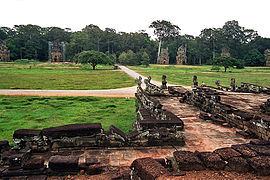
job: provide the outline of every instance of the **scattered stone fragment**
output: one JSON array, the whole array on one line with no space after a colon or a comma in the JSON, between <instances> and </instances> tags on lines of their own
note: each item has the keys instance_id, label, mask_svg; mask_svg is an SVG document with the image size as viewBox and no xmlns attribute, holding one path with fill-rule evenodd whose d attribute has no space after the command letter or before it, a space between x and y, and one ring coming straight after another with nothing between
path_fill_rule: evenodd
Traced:
<instances>
[{"instance_id":1,"label":"scattered stone fragment","mask_svg":"<svg viewBox=\"0 0 270 180\"><path fill-rule=\"evenodd\" d=\"M135 172L141 179L142 180L153 180L161 176L161 175L168 174L167 168L166 170L160 163L159 163L155 160L149 157L145 158L143 158L134 160L131 166L131 168L133 168Z\"/></svg>"},{"instance_id":2,"label":"scattered stone fragment","mask_svg":"<svg viewBox=\"0 0 270 180\"><path fill-rule=\"evenodd\" d=\"M223 170L226 164L217 153L207 152L202 152L198 153L199 158L201 159L207 168L214 170Z\"/></svg>"},{"instance_id":3,"label":"scattered stone fragment","mask_svg":"<svg viewBox=\"0 0 270 180\"><path fill-rule=\"evenodd\" d=\"M226 161L231 158L233 157L237 157L241 156L241 154L233 149L231 148L221 148L214 151L214 153L216 153L220 155L222 159Z\"/></svg>"},{"instance_id":4,"label":"scattered stone fragment","mask_svg":"<svg viewBox=\"0 0 270 180\"><path fill-rule=\"evenodd\" d=\"M71 172L78 171L79 169L78 165L79 161L79 157L75 156L51 156L49 160L49 168L54 171Z\"/></svg>"},{"instance_id":5,"label":"scattered stone fragment","mask_svg":"<svg viewBox=\"0 0 270 180\"><path fill-rule=\"evenodd\" d=\"M227 166L231 169L230 170L238 172L243 173L249 172L250 168L249 164L248 164L247 160L241 157L232 157L234 158L230 158L228 161L228 162Z\"/></svg>"},{"instance_id":6,"label":"scattered stone fragment","mask_svg":"<svg viewBox=\"0 0 270 180\"><path fill-rule=\"evenodd\" d=\"M254 157L258 155L257 153L249 148L248 147L247 145L243 144L239 145L232 145L231 147L235 150L242 154L242 156L247 158L248 157Z\"/></svg>"},{"instance_id":7,"label":"scattered stone fragment","mask_svg":"<svg viewBox=\"0 0 270 180\"><path fill-rule=\"evenodd\" d=\"M173 166L174 170L188 170L186 171L195 170L201 170L205 169L205 168L201 160L193 153L189 151L177 151L173 153L175 163L174 161Z\"/></svg>"}]
</instances>

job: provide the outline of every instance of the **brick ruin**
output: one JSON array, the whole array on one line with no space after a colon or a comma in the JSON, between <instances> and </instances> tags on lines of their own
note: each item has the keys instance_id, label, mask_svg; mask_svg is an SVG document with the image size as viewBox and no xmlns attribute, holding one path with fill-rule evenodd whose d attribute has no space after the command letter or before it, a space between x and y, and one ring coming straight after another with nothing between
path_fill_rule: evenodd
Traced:
<instances>
[{"instance_id":1,"label":"brick ruin","mask_svg":"<svg viewBox=\"0 0 270 180\"><path fill-rule=\"evenodd\" d=\"M266 49L264 52L264 54L266 62L266 66L269 67L270 67L270 49Z\"/></svg>"},{"instance_id":2,"label":"brick ruin","mask_svg":"<svg viewBox=\"0 0 270 180\"><path fill-rule=\"evenodd\" d=\"M60 42L48 42L48 56L49 62L65 62L65 44L64 42L58 43Z\"/></svg>"},{"instance_id":3,"label":"brick ruin","mask_svg":"<svg viewBox=\"0 0 270 180\"><path fill-rule=\"evenodd\" d=\"M164 49L162 48L159 56L157 60L157 64L159 64L168 65L169 63L169 57L168 48Z\"/></svg>"},{"instance_id":4,"label":"brick ruin","mask_svg":"<svg viewBox=\"0 0 270 180\"><path fill-rule=\"evenodd\" d=\"M151 83L151 78L145 79L146 89L141 88L142 78L137 79L138 86L135 96L137 101L136 106L137 118L133 124L134 131L126 134L111 124L109 131L105 131L100 123L78 124L73 124L56 127L45 128L41 130L21 129L15 131L13 137L16 146L11 148L7 141L0 141L0 178L8 178L17 176L35 179L45 179L53 176L74 175L79 174L97 178L99 174L109 173L109 179L173 179L180 176L184 178L189 171L222 171L242 173L251 173L263 176L270 176L270 101L268 91L260 91L234 92L229 88L224 90L212 87L195 87L190 89L180 86L169 86L168 89L161 88ZM198 116L196 121L198 126L198 120L205 122L207 127L211 124L228 129L237 128L235 143L231 143L227 146L205 151L196 147L196 139L194 146L195 150L187 149L190 138L188 132L191 128L187 122L192 121L191 116ZM117 165L108 164L109 160L103 157L109 154L111 155L110 161L118 157L115 153L124 152ZM164 156L146 155L152 151L159 154L155 149L161 146L174 148L163 149ZM138 149L143 152L144 156L135 156L131 153ZM184 118L180 118L186 109L195 108ZM121 161L125 161L124 157L129 159L128 166L121 166ZM251 139L250 142L242 141L239 137ZM177 108L181 109L177 115ZM168 107L174 107L173 111Z\"/></svg>"},{"instance_id":5,"label":"brick ruin","mask_svg":"<svg viewBox=\"0 0 270 180\"><path fill-rule=\"evenodd\" d=\"M187 63L186 48L187 47L182 46L181 45L178 49L176 60L176 64L179 65L186 65Z\"/></svg>"},{"instance_id":6,"label":"brick ruin","mask_svg":"<svg viewBox=\"0 0 270 180\"><path fill-rule=\"evenodd\" d=\"M10 61L10 52L7 47L5 42L1 40L0 41L0 63L1 61L6 62Z\"/></svg>"}]
</instances>

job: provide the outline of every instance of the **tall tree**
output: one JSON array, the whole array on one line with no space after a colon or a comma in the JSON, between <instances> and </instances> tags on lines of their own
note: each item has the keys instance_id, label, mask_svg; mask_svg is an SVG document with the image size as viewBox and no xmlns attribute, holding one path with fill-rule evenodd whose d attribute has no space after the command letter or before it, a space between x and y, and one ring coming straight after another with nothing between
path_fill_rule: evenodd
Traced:
<instances>
[{"instance_id":1,"label":"tall tree","mask_svg":"<svg viewBox=\"0 0 270 180\"><path fill-rule=\"evenodd\" d=\"M160 54L160 52L162 41L166 40L167 38L174 37L179 35L181 29L176 25L173 25L171 22L163 20L155 20L157 21L153 21L149 27L152 28L154 28L154 33L158 38L159 42L158 53L158 58Z\"/></svg>"}]
</instances>

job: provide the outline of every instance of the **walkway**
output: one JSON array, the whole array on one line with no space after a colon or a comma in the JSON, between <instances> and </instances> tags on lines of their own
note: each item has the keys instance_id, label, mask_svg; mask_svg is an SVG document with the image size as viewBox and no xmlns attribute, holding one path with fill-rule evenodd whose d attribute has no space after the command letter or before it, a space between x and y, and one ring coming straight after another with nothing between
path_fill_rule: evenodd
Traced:
<instances>
[{"instance_id":1,"label":"walkway","mask_svg":"<svg viewBox=\"0 0 270 180\"><path fill-rule=\"evenodd\" d=\"M17 89L19 90L1 89L0 91L0 95L13 95L34 96L88 96L109 97L134 97L135 92L137 87L133 86L134 87L129 87L116 89L98 90L27 90ZM134 79L140 76L144 79L147 78L124 66L118 66L131 77ZM152 83L157 85L161 85L161 83L156 81L151 81ZM144 83L142 86L145 87Z\"/></svg>"}]
</instances>

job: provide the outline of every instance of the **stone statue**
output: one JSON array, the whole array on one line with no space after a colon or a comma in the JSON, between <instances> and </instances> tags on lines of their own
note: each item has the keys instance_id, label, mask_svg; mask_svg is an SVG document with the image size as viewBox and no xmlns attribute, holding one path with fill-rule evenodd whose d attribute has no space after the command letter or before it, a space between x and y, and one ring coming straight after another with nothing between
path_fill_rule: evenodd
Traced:
<instances>
[{"instance_id":1,"label":"stone statue","mask_svg":"<svg viewBox=\"0 0 270 180\"><path fill-rule=\"evenodd\" d=\"M163 75L162 78L162 84L161 89L167 89L167 84L166 86L167 82L166 79L166 75Z\"/></svg>"},{"instance_id":2,"label":"stone statue","mask_svg":"<svg viewBox=\"0 0 270 180\"><path fill-rule=\"evenodd\" d=\"M148 76L148 81L150 84L151 80L151 76Z\"/></svg>"},{"instance_id":3,"label":"stone statue","mask_svg":"<svg viewBox=\"0 0 270 180\"><path fill-rule=\"evenodd\" d=\"M236 87L235 82L235 78L231 78L231 83L230 84L232 92L233 91L235 91Z\"/></svg>"},{"instance_id":4,"label":"stone statue","mask_svg":"<svg viewBox=\"0 0 270 180\"><path fill-rule=\"evenodd\" d=\"M218 80L216 80L215 83L219 89L220 86L220 81Z\"/></svg>"},{"instance_id":5,"label":"stone statue","mask_svg":"<svg viewBox=\"0 0 270 180\"><path fill-rule=\"evenodd\" d=\"M142 81L142 77L140 75L139 77L135 79L135 82L139 85L137 86L141 87Z\"/></svg>"},{"instance_id":6,"label":"stone statue","mask_svg":"<svg viewBox=\"0 0 270 180\"><path fill-rule=\"evenodd\" d=\"M193 87L197 87L198 85L197 76L195 74L193 77Z\"/></svg>"}]
</instances>

